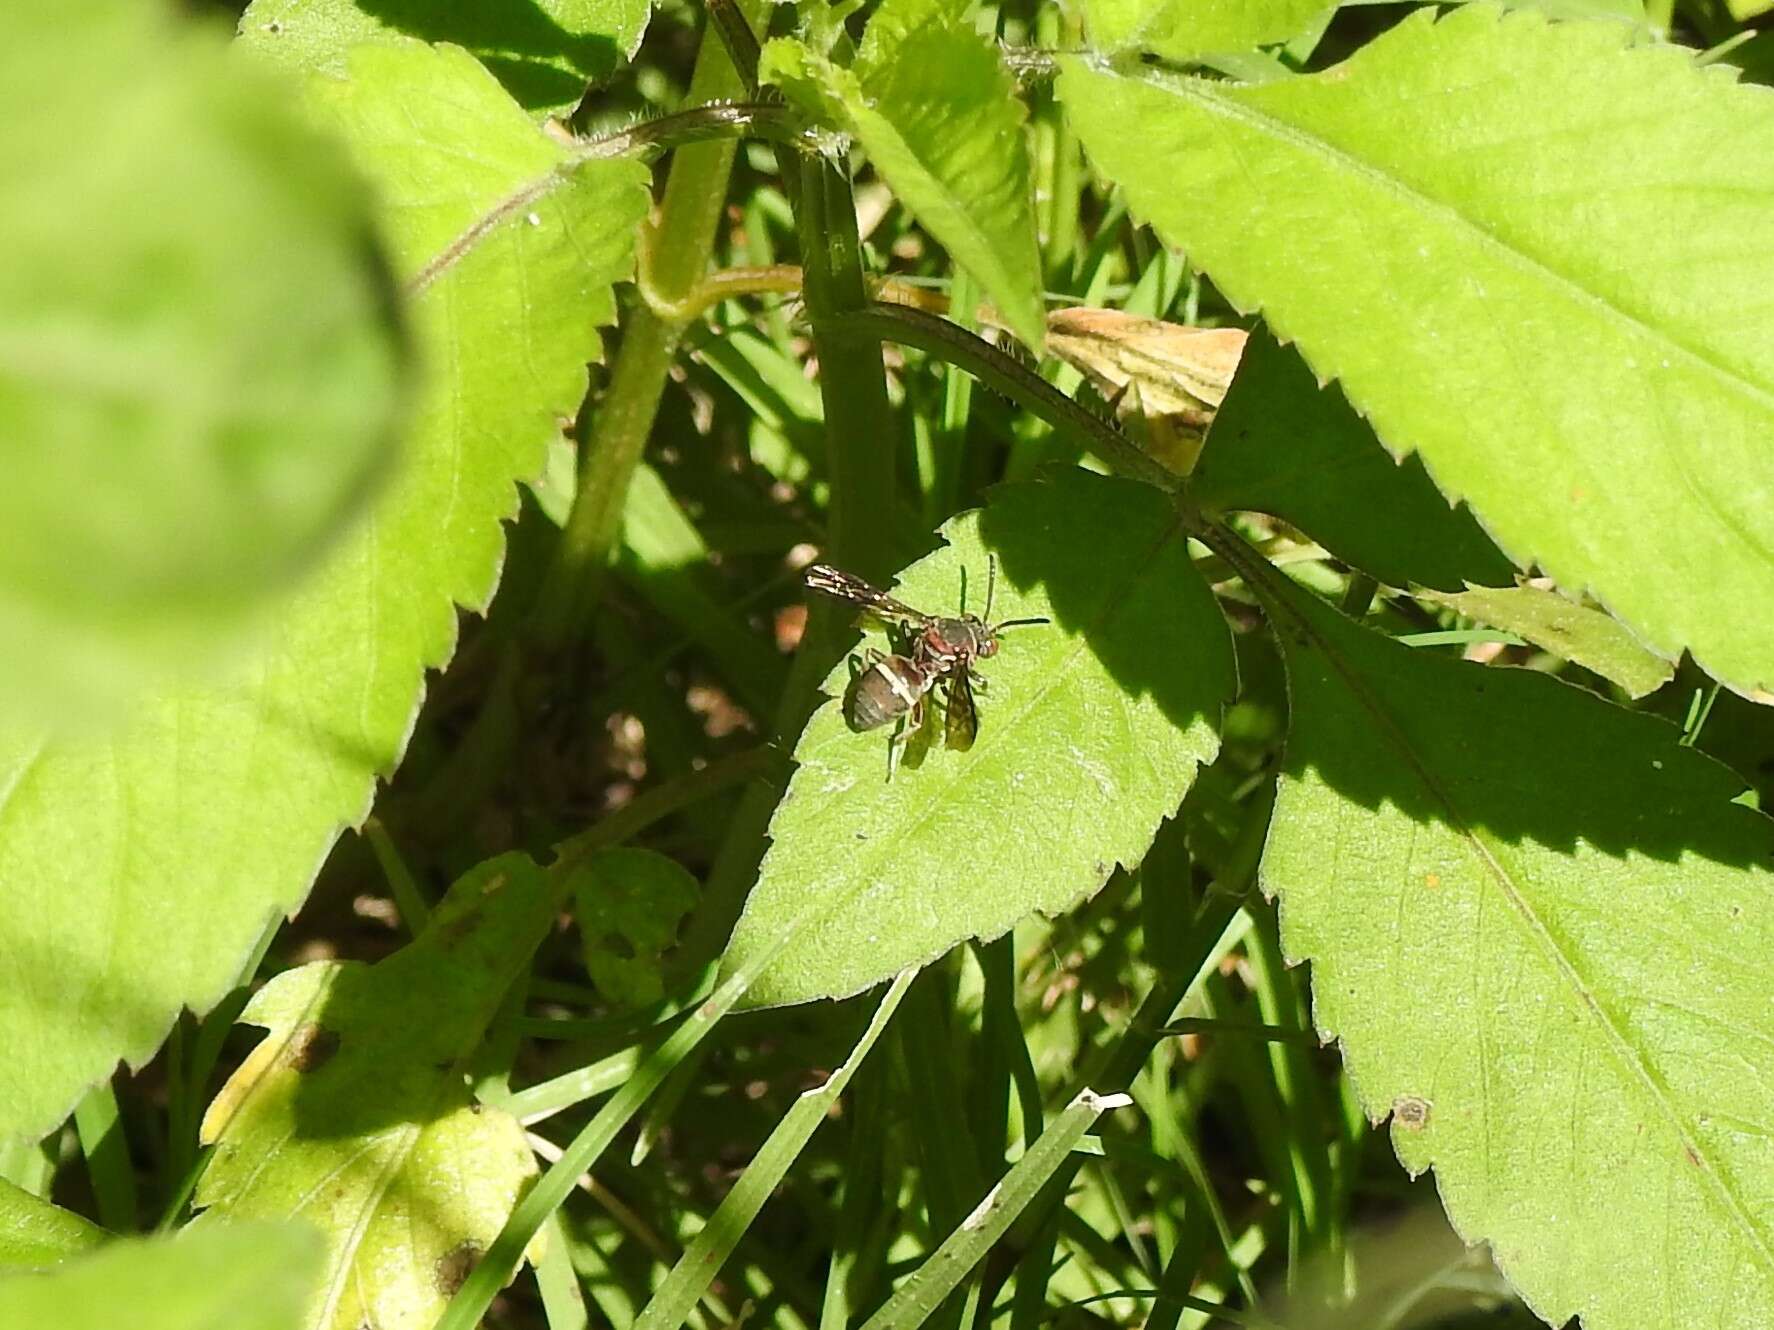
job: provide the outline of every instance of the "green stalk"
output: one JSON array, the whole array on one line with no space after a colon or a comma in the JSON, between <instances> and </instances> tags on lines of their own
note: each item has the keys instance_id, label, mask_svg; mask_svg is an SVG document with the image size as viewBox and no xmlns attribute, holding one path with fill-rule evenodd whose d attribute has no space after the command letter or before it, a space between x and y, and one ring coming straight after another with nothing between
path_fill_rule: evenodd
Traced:
<instances>
[{"instance_id":1,"label":"green stalk","mask_svg":"<svg viewBox=\"0 0 1774 1330\"><path fill-rule=\"evenodd\" d=\"M680 311L707 271L736 148L732 140L690 144L676 149L656 224L643 230L641 288L646 303L636 307L624 330L609 389L597 408L582 460L576 498L533 614L533 628L544 646L557 647L578 634L601 593L616 542L629 480L645 449L686 319ZM746 89L713 30L705 30L686 100L693 106L738 99ZM755 20L768 8L762 0L741 0L742 9Z\"/></svg>"},{"instance_id":2,"label":"green stalk","mask_svg":"<svg viewBox=\"0 0 1774 1330\"><path fill-rule=\"evenodd\" d=\"M894 433L879 340L847 334L842 321L871 307L863 275L855 206L846 163L818 158L801 164L798 195L792 191L802 252L803 286L819 368L831 481L828 559L863 576L883 581L900 563L898 540L892 524L895 492ZM715 862L702 904L688 925L681 950L684 965L693 971L718 955L738 917L761 860L768 823L786 785L787 775L747 790ZM773 734L791 743L818 702L817 685L836 658L846 614L838 606L814 605L774 719ZM792 164L783 161L785 181Z\"/></svg>"}]
</instances>

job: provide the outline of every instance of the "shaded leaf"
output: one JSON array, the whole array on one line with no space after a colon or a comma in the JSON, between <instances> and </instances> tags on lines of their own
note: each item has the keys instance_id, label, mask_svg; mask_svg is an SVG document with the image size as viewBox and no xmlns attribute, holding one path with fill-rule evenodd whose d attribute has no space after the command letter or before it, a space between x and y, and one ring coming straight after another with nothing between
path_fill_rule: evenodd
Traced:
<instances>
[{"instance_id":1,"label":"shaded leaf","mask_svg":"<svg viewBox=\"0 0 1774 1330\"><path fill-rule=\"evenodd\" d=\"M1336 0L1088 0L1085 7L1086 31L1093 48L1106 51L1138 49L1177 59L1208 53L1241 51L1260 45L1284 41L1307 29L1320 16L1333 7Z\"/></svg>"},{"instance_id":2,"label":"shaded leaf","mask_svg":"<svg viewBox=\"0 0 1774 1330\"><path fill-rule=\"evenodd\" d=\"M1563 658L1575 662L1613 682L1635 698L1653 692L1673 676L1673 666L1644 649L1619 622L1598 610L1576 604L1554 591L1534 586L1482 588L1456 593L1418 592L1423 598L1448 607L1466 617L1515 634Z\"/></svg>"},{"instance_id":3,"label":"shaded leaf","mask_svg":"<svg viewBox=\"0 0 1774 1330\"><path fill-rule=\"evenodd\" d=\"M1393 1144L1412 1172L1433 1166L1448 1213L1468 1241L1489 1241L1500 1266L1539 1314L1556 1325L1577 1314L1586 1330L1627 1330L1651 1320L1742 1328L1774 1324L1774 1238L1766 1199L1774 1190L1766 1107L1774 1072L1774 974L1758 960L1774 953L1774 823L1734 801L1742 780L1681 742L1678 729L1533 671L1486 668L1412 650L1362 629L1291 587L1274 615L1289 667L1293 723L1260 880L1281 897L1283 940L1292 958L1311 961L1318 1029L1343 1040L1347 1065L1371 1119L1392 1115Z\"/></svg>"},{"instance_id":4,"label":"shaded leaf","mask_svg":"<svg viewBox=\"0 0 1774 1330\"><path fill-rule=\"evenodd\" d=\"M769 1005L853 993L970 937L995 937L1030 912L1061 913L1102 886L1116 863L1137 864L1162 819L1174 812L1200 764L1217 752L1216 726L1236 687L1229 635L1207 588L1192 568L1176 512L1156 491L1136 483L1071 471L1053 480L998 488L985 510L962 515L943 528L947 545L908 569L893 594L928 613L954 614L965 575L968 609L981 613L990 551L998 561L993 620L1046 614L1054 621L1008 632L998 655L978 667L979 739L966 753L935 747L918 767L903 766L887 781L888 731L852 733L835 701L818 709L796 746L797 770L771 824L772 843L725 958L729 972L763 951L810 910L811 918L751 990L748 1001ZM827 694L843 693L851 667L845 662L825 680Z\"/></svg>"},{"instance_id":5,"label":"shaded leaf","mask_svg":"<svg viewBox=\"0 0 1774 1330\"><path fill-rule=\"evenodd\" d=\"M422 0L253 0L240 19L239 32L243 45L284 65L336 74L345 73L348 50L361 43L405 36L467 48L487 66L521 104L535 111L569 108L579 100L588 83L601 83L638 49L650 12L649 0L482 0L474 4L439 4Z\"/></svg>"},{"instance_id":6,"label":"shaded leaf","mask_svg":"<svg viewBox=\"0 0 1774 1330\"><path fill-rule=\"evenodd\" d=\"M1391 586L1421 585L1462 591L1467 584L1511 586L1515 571L1463 506L1450 507L1415 457L1394 460L1334 386L1321 388L1301 359L1263 330L1253 335L1240 369L1214 422L1193 479L1192 494L1208 508L1262 511L1296 526L1340 558Z\"/></svg>"},{"instance_id":7,"label":"shaded leaf","mask_svg":"<svg viewBox=\"0 0 1774 1330\"><path fill-rule=\"evenodd\" d=\"M319 1245L312 1233L299 1225L243 1224L184 1231L173 1237L116 1240L49 1272L0 1277L0 1326L53 1327L58 1330L226 1330L294 1330L300 1323L300 1310L318 1268Z\"/></svg>"},{"instance_id":8,"label":"shaded leaf","mask_svg":"<svg viewBox=\"0 0 1774 1330\"><path fill-rule=\"evenodd\" d=\"M701 898L697 880L677 862L657 852L637 847L622 847L602 851L585 860L572 873L570 889L575 919L580 926L585 967L600 992L618 1007L639 1008L660 1000L664 994L663 955L676 944L680 923Z\"/></svg>"},{"instance_id":9,"label":"shaded leaf","mask_svg":"<svg viewBox=\"0 0 1774 1330\"><path fill-rule=\"evenodd\" d=\"M911 213L983 287L1005 322L1028 345L1039 348L1043 333L1042 293L1024 107L996 49L966 23L918 0L887 0L874 15L852 70L836 66L797 41L778 38L765 46L759 79L776 84L810 111L852 134Z\"/></svg>"},{"instance_id":10,"label":"shaded leaf","mask_svg":"<svg viewBox=\"0 0 1774 1330\"><path fill-rule=\"evenodd\" d=\"M428 1328L497 1233L536 1167L521 1126L509 1113L473 1102L465 1071L506 991L553 923L554 897L546 875L523 855L507 855L476 867L455 884L418 940L379 963L319 962L281 973L254 996L240 1018L270 1031L219 1092L203 1121L202 1140L216 1147L196 1193L200 1226L224 1219L303 1218L318 1227L326 1245L322 1279L302 1325L340 1330Z\"/></svg>"},{"instance_id":11,"label":"shaded leaf","mask_svg":"<svg viewBox=\"0 0 1774 1330\"><path fill-rule=\"evenodd\" d=\"M1774 286L1774 102L1670 46L1627 47L1627 24L1547 22L1538 15L1473 4L1443 17L1420 10L1327 73L1246 88L1191 79L1141 81L1071 58L1061 89L1073 123L1100 169L1243 310L1259 309L1322 376L1335 378L1395 452L1420 451L1444 493L1469 500L1503 550L1522 566L1538 563L1565 589L1594 596L1665 657L1685 648L1713 675L1745 691L1774 682L1774 617L1742 610L1774 599L1774 331L1763 293Z\"/></svg>"},{"instance_id":12,"label":"shaded leaf","mask_svg":"<svg viewBox=\"0 0 1774 1330\"><path fill-rule=\"evenodd\" d=\"M411 45L362 47L357 78L322 82L316 100L379 186L417 340L430 369L401 467L362 525L281 615L272 634L227 686L181 693L144 708L131 728L106 742L0 732L0 882L0 1023L13 1032L15 1054L0 1062L0 1131L39 1136L61 1119L86 1084L153 1053L181 1005L205 1010L236 982L244 958L273 917L296 906L341 827L364 816L377 774L394 767L418 704L423 670L449 658L456 636L456 605L484 606L496 582L504 539L500 521L517 511L516 480L539 472L546 446L582 399L600 325L614 318L611 282L627 273L634 227L647 205L646 168L628 162L573 163L466 53Z\"/></svg>"},{"instance_id":13,"label":"shaded leaf","mask_svg":"<svg viewBox=\"0 0 1774 1330\"><path fill-rule=\"evenodd\" d=\"M44 1267L104 1243L108 1235L91 1221L36 1196L5 1179L0 1177L0 1267Z\"/></svg>"},{"instance_id":14,"label":"shaded leaf","mask_svg":"<svg viewBox=\"0 0 1774 1330\"><path fill-rule=\"evenodd\" d=\"M0 331L0 603L0 703L15 717L82 719L182 674L206 672L339 536L390 462L409 360L385 259L373 238L369 194L343 153L290 112L283 84L238 66L208 32L181 31L153 6L106 0L73 9L8 5L0 17ZM105 106L105 133L79 131L95 105Z\"/></svg>"}]
</instances>

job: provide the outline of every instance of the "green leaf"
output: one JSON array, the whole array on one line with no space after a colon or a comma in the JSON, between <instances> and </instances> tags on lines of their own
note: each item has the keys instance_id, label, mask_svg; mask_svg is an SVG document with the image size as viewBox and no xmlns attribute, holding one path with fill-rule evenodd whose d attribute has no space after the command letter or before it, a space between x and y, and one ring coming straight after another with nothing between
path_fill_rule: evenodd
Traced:
<instances>
[{"instance_id":1,"label":"green leaf","mask_svg":"<svg viewBox=\"0 0 1774 1330\"><path fill-rule=\"evenodd\" d=\"M1774 1189L1766 1116L1774 1058L1774 913L1774 822L1734 801L1744 782L1680 741L1679 730L1533 671L1480 667L1393 644L1291 588L1274 613L1289 668L1292 726L1260 880L1281 899L1284 945L1295 960L1311 960L1318 1029L1338 1038L1370 1119L1392 1115L1394 1146L1413 1173L1433 1165L1449 1216L1469 1242L1490 1242L1500 1266L1539 1314L1556 1325L1578 1314L1586 1330L1635 1330L1649 1319L1747 1329L1774 1324L1774 1230L1765 1200Z\"/></svg>"},{"instance_id":2,"label":"green leaf","mask_svg":"<svg viewBox=\"0 0 1774 1330\"><path fill-rule=\"evenodd\" d=\"M0 1179L0 1268L48 1266L79 1252L103 1244L107 1236L106 1232L83 1217L40 1198L4 1179Z\"/></svg>"},{"instance_id":3,"label":"green leaf","mask_svg":"<svg viewBox=\"0 0 1774 1330\"><path fill-rule=\"evenodd\" d=\"M833 122L855 137L901 201L959 265L979 281L1011 329L1029 346L1040 348L1045 330L1024 107L996 49L967 23L941 14L923 0L886 0L873 17L853 70L836 66L796 41L778 38L765 46L759 79L776 84L811 113Z\"/></svg>"},{"instance_id":4,"label":"green leaf","mask_svg":"<svg viewBox=\"0 0 1774 1330\"><path fill-rule=\"evenodd\" d=\"M624 847L604 850L588 858L573 872L570 887L574 916L580 928L586 968L598 990L615 1005L632 1009L658 1002L664 996L663 955L676 944L680 923L701 897L697 881L682 865L656 852L642 848Z\"/></svg>"},{"instance_id":5,"label":"green leaf","mask_svg":"<svg viewBox=\"0 0 1774 1330\"><path fill-rule=\"evenodd\" d=\"M1334 387L1321 388L1300 358L1262 329L1252 335L1231 387L1213 423L1192 480L1192 493L1206 508L1262 511L1300 528L1340 558L1391 586L1420 585L1458 591L1468 584L1511 585L1515 571L1464 507L1450 508L1416 458L1394 459L1382 448L1367 425Z\"/></svg>"},{"instance_id":6,"label":"green leaf","mask_svg":"<svg viewBox=\"0 0 1774 1330\"><path fill-rule=\"evenodd\" d=\"M419 347L430 368L402 466L366 520L279 618L275 632L228 685L176 694L147 707L127 731L104 741L0 733L0 882L0 1025L12 1032L14 1054L0 1061L0 1132L39 1136L59 1121L86 1084L152 1054L181 1005L206 1010L234 984L249 950L274 917L297 906L340 827L364 816L377 774L395 766L419 700L423 671L450 657L459 605L484 607L499 576L503 520L517 510L516 481L539 472L546 445L581 401L600 326L614 317L610 284L628 271L634 227L648 204L645 167L621 161L580 164L538 129L466 52L409 45L363 47L350 82L324 81L316 100L379 185Z\"/></svg>"},{"instance_id":7,"label":"green leaf","mask_svg":"<svg viewBox=\"0 0 1774 1330\"><path fill-rule=\"evenodd\" d=\"M240 1018L270 1031L217 1095L203 1121L202 1140L216 1146L196 1194L200 1226L222 1219L301 1218L318 1226L325 1241L324 1276L303 1324L328 1330L429 1328L501 1227L536 1167L522 1128L510 1114L473 1101L465 1071L504 995L552 924L555 904L550 881L528 858L513 853L477 866L455 884L418 940L372 967L358 962L318 962L282 973L256 994Z\"/></svg>"},{"instance_id":8,"label":"green leaf","mask_svg":"<svg viewBox=\"0 0 1774 1330\"><path fill-rule=\"evenodd\" d=\"M801 924L786 952L764 970L746 1000L760 1006L847 995L937 956L962 939L995 937L1032 911L1059 914L1101 887L1116 864L1137 864L1163 818L1174 812L1200 764L1216 755L1219 720L1236 687L1229 634L1209 591L1192 567L1176 512L1158 492L1137 483L1070 471L1051 481L1001 487L983 511L964 514L943 528L947 545L907 570L895 594L926 613L955 613L965 575L968 609L981 614L991 552L998 566L992 619L1045 615L1054 621L1006 633L999 655L979 665L978 742L967 752L934 747L917 768L905 763L887 780L888 732L852 733L835 701L818 709L796 746L798 768L770 826L773 842L723 962L729 974ZM849 663L835 668L823 686L833 696L845 691Z\"/></svg>"},{"instance_id":9,"label":"green leaf","mask_svg":"<svg viewBox=\"0 0 1774 1330\"><path fill-rule=\"evenodd\" d=\"M318 1268L319 1245L313 1234L301 1225L246 1224L187 1230L172 1238L120 1239L47 1272L0 1277L0 1325L68 1330L200 1330L297 1330L301 1309Z\"/></svg>"},{"instance_id":10,"label":"green leaf","mask_svg":"<svg viewBox=\"0 0 1774 1330\"><path fill-rule=\"evenodd\" d=\"M238 66L208 32L184 31L153 6L109 0L75 7L6 6L0 23L0 355L0 631L0 703L15 717L87 718L182 673L206 672L334 541L391 461L409 364L385 260L374 241L369 196L344 154L289 112L282 83ZM105 107L103 132L80 132L95 106Z\"/></svg>"},{"instance_id":11,"label":"green leaf","mask_svg":"<svg viewBox=\"0 0 1774 1330\"><path fill-rule=\"evenodd\" d=\"M1774 328L1763 293L1774 288L1773 120L1765 94L1668 46L1623 47L1631 33L1620 23L1549 24L1539 15L1473 4L1440 19L1420 10L1329 72L1250 88L1186 79L1145 82L1069 59L1062 91L1072 122L1101 170L1242 309L1261 309L1278 336L1295 341L1320 377L1334 377L1394 452L1420 451L1443 492L1469 501L1493 538L1520 566L1537 563L1568 591L1591 594L1665 657L1687 647L1706 670L1740 690L1774 684L1774 616L1743 611L1774 600Z\"/></svg>"},{"instance_id":12,"label":"green leaf","mask_svg":"<svg viewBox=\"0 0 1774 1330\"><path fill-rule=\"evenodd\" d=\"M240 41L254 52L294 68L342 75L351 46L402 36L465 47L478 57L522 105L534 111L560 110L576 104L589 84L599 84L638 50L650 12L649 0L481 0L473 4L440 4L427 0L252 0L239 22Z\"/></svg>"},{"instance_id":13,"label":"green leaf","mask_svg":"<svg viewBox=\"0 0 1774 1330\"><path fill-rule=\"evenodd\" d=\"M1477 588L1460 593L1418 592L1423 598L1448 607L1467 618L1516 634L1539 647L1578 664L1615 683L1635 698L1654 692L1674 675L1670 663L1644 649L1620 623L1598 610L1573 603L1556 592L1538 586Z\"/></svg>"},{"instance_id":14,"label":"green leaf","mask_svg":"<svg viewBox=\"0 0 1774 1330\"><path fill-rule=\"evenodd\" d=\"M1264 44L1284 41L1306 30L1318 18L1334 6L1335 0L1087 0L1085 11L1086 32L1093 48L1106 51L1139 49L1179 60L1207 53L1243 51Z\"/></svg>"}]
</instances>

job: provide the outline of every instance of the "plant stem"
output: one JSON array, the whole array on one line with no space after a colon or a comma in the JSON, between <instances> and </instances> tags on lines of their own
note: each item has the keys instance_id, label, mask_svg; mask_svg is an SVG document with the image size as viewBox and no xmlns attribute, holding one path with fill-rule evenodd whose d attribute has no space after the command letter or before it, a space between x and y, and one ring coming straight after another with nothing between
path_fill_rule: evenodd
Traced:
<instances>
[{"instance_id":1,"label":"plant stem","mask_svg":"<svg viewBox=\"0 0 1774 1330\"><path fill-rule=\"evenodd\" d=\"M862 266L855 205L846 163L820 159L803 162L795 208L802 253L804 296L812 321L826 431L831 489L828 558L865 576L881 581L900 564L900 545L894 527L894 433L879 342L842 334L840 321L870 307ZM683 966L694 971L718 955L740 913L762 857L766 828L786 785L787 775L748 788L718 854L701 905L688 924L680 950ZM818 700L817 684L837 657L845 614L838 606L814 606L773 723L773 734L789 741L798 734ZM792 164L783 162L785 179Z\"/></svg>"},{"instance_id":2,"label":"plant stem","mask_svg":"<svg viewBox=\"0 0 1774 1330\"><path fill-rule=\"evenodd\" d=\"M684 323L670 314L700 282L708 266L736 146L731 140L690 144L676 150L656 222L642 230L639 283L645 303L636 307L624 330L609 389L597 407L581 463L577 496L532 616L535 633L545 647L557 647L577 635L599 597L619 532L629 479L644 452ZM744 93L743 83L713 31L705 30L687 97L692 106L735 99ZM744 0L743 8L756 14L765 8L761 0Z\"/></svg>"}]
</instances>

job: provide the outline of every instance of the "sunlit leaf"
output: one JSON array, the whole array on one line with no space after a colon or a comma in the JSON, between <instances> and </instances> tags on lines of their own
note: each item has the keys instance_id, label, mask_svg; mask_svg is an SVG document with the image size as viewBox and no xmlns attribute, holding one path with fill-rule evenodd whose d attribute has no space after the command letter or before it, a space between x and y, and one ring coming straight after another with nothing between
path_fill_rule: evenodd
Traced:
<instances>
[{"instance_id":1,"label":"sunlit leaf","mask_svg":"<svg viewBox=\"0 0 1774 1330\"><path fill-rule=\"evenodd\" d=\"M318 1267L319 1245L313 1233L298 1225L242 1224L187 1230L173 1237L116 1240L48 1272L0 1276L0 1326L69 1330L295 1330Z\"/></svg>"},{"instance_id":2,"label":"sunlit leaf","mask_svg":"<svg viewBox=\"0 0 1774 1330\"><path fill-rule=\"evenodd\" d=\"M1311 961L1317 1026L1343 1042L1348 1067L1371 1119L1391 1115L1393 1144L1413 1172L1432 1167L1451 1220L1469 1240L1490 1242L1499 1265L1538 1313L1556 1326L1578 1315L1585 1330L1636 1330L1650 1320L1748 1330L1774 1323L1774 1156L1768 1148L1768 1087L1774 1075L1774 917L1774 822L1735 802L1743 781L1681 742L1678 729L1533 671L1487 668L1413 650L1361 629L1295 589L1274 615L1289 667L1292 726L1260 880L1281 898L1283 940L1291 957Z\"/></svg>"},{"instance_id":3,"label":"sunlit leaf","mask_svg":"<svg viewBox=\"0 0 1774 1330\"><path fill-rule=\"evenodd\" d=\"M938 955L963 938L996 936L1033 911L1061 913L1102 886L1115 865L1138 863L1162 819L1176 810L1198 767L1218 751L1217 726L1235 688L1229 633L1205 585L1193 569L1176 513L1160 494L1140 484L1081 473L995 490L986 510L965 514L944 528L945 547L908 569L893 594L928 613L954 614L965 576L968 610L982 614L992 554L998 567L992 619L1048 615L1054 622L1010 630L998 655L979 664L978 741L966 752L934 746L918 767L902 763L888 780L888 730L853 733L835 701L818 710L796 745L797 771L771 825L772 844L728 951L727 968L742 965L807 916L786 953L765 970L750 999L763 1004L845 995ZM845 692L848 662L827 677L827 694Z\"/></svg>"},{"instance_id":4,"label":"sunlit leaf","mask_svg":"<svg viewBox=\"0 0 1774 1330\"><path fill-rule=\"evenodd\" d=\"M1533 586L1476 589L1457 593L1425 592L1423 597L1446 606L1475 621L1516 634L1530 642L1615 682L1633 698L1653 692L1674 675L1670 663L1644 649L1621 624L1601 611L1576 604L1553 591Z\"/></svg>"},{"instance_id":5,"label":"sunlit leaf","mask_svg":"<svg viewBox=\"0 0 1774 1330\"><path fill-rule=\"evenodd\" d=\"M400 468L365 520L278 618L274 633L227 686L178 694L146 707L133 727L109 741L0 734L0 882L0 1024L10 1031L12 1054L0 1062L0 1131L37 1137L58 1122L87 1083L151 1054L182 1005L206 1010L236 981L243 960L268 923L298 904L340 828L364 816L376 776L396 764L417 707L423 672L451 655L458 605L484 606L499 575L503 520L517 509L516 481L539 472L546 446L581 401L600 326L615 315L610 283L628 271L634 226L647 205L646 168L630 162L574 163L466 53L412 44L362 47L354 79L319 81L316 115L339 128L381 194L417 341L430 370Z\"/></svg>"},{"instance_id":6,"label":"sunlit leaf","mask_svg":"<svg viewBox=\"0 0 1774 1330\"><path fill-rule=\"evenodd\" d=\"M474 1102L464 1073L507 989L552 924L555 898L547 877L527 857L512 854L478 866L457 883L416 942L371 967L358 962L318 962L283 972L256 994L240 1018L270 1032L219 1092L203 1122L203 1141L216 1146L195 1196L205 1225L223 1219L301 1218L318 1227L326 1243L323 1276L301 1324L323 1330L419 1330L430 1325L495 1236L536 1167L520 1124L508 1114Z\"/></svg>"},{"instance_id":7,"label":"sunlit leaf","mask_svg":"<svg viewBox=\"0 0 1774 1330\"><path fill-rule=\"evenodd\" d=\"M106 1239L106 1232L83 1217L40 1198L0 1177L0 1268L48 1266L76 1253L101 1245Z\"/></svg>"},{"instance_id":8,"label":"sunlit leaf","mask_svg":"<svg viewBox=\"0 0 1774 1330\"><path fill-rule=\"evenodd\" d=\"M1178 59L1210 52L1234 52L1292 38L1333 6L1336 0L1086 0L1086 30L1093 48L1106 51L1139 49Z\"/></svg>"},{"instance_id":9,"label":"sunlit leaf","mask_svg":"<svg viewBox=\"0 0 1774 1330\"><path fill-rule=\"evenodd\" d=\"M557 110L577 103L589 83L600 83L637 50L651 9L648 0L481 0L474 4L440 4L425 0L253 0L240 20L240 40L253 51L297 68L342 74L352 45L403 36L464 47L476 55L523 105L534 110Z\"/></svg>"},{"instance_id":10,"label":"sunlit leaf","mask_svg":"<svg viewBox=\"0 0 1774 1330\"><path fill-rule=\"evenodd\" d=\"M0 470L0 710L10 717L110 720L128 700L176 675L216 670L262 612L314 567L389 468L409 358L385 258L373 236L369 193L342 153L289 110L290 88L228 59L226 46L175 26L155 5L108 0L71 7L10 4L0 11ZM85 123L103 105L103 133Z\"/></svg>"},{"instance_id":11,"label":"sunlit leaf","mask_svg":"<svg viewBox=\"0 0 1774 1330\"><path fill-rule=\"evenodd\" d=\"M1255 86L1119 73L1077 57L1067 61L1061 96L1096 166L1242 310L1258 309L1322 377L1335 378L1395 453L1419 451L1445 494L1468 500L1500 547L1520 565L1538 564L1568 591L1591 594L1665 657L1687 647L1706 670L1741 690L1774 683L1774 617L1744 609L1774 602L1774 329L1765 296L1774 279L1774 102L1668 45L1631 46L1628 24L1547 22L1537 14L1472 4L1438 19L1431 8L1416 12L1332 71Z\"/></svg>"},{"instance_id":12,"label":"sunlit leaf","mask_svg":"<svg viewBox=\"0 0 1774 1330\"><path fill-rule=\"evenodd\" d=\"M874 14L854 68L842 69L795 40L780 39L767 44L759 75L853 135L908 210L982 285L1006 324L1030 346L1040 347L1043 333L1042 300L1024 107L996 49L967 22L935 12L925 0L887 0Z\"/></svg>"}]
</instances>

